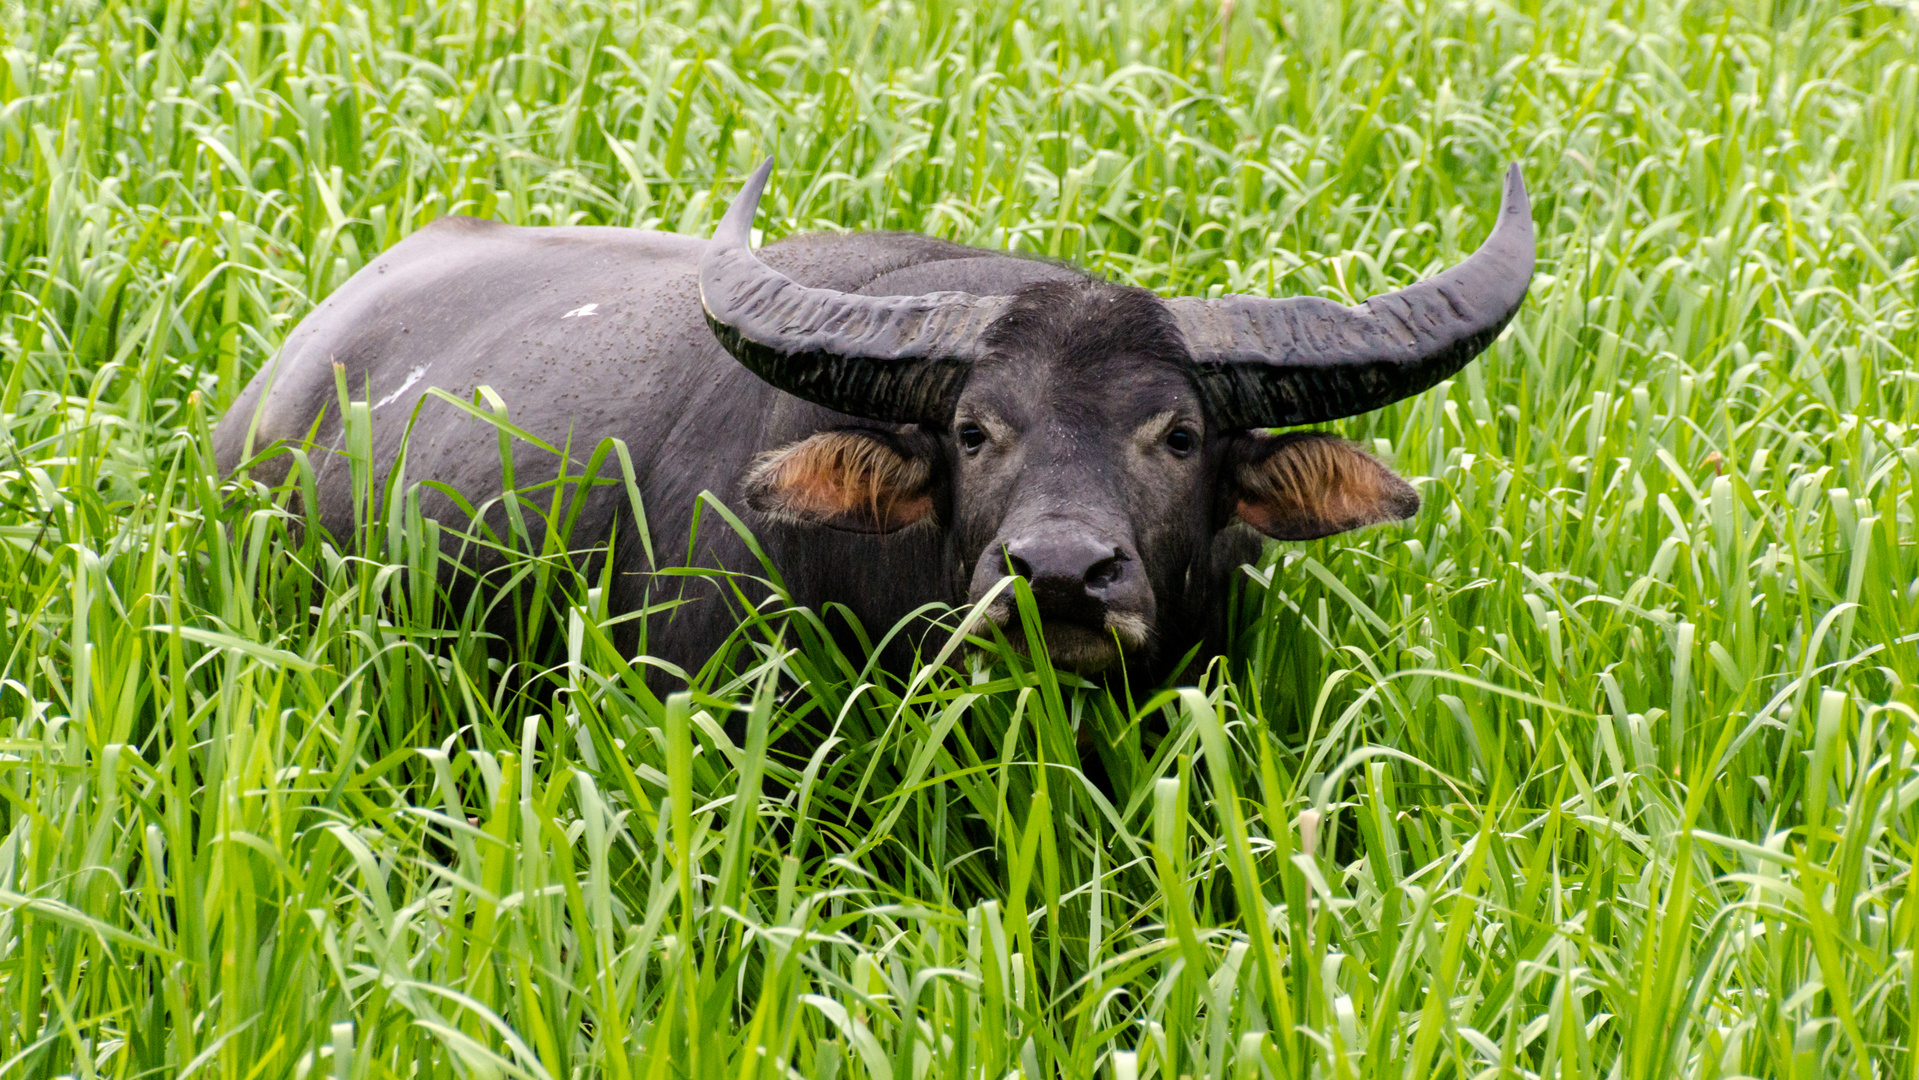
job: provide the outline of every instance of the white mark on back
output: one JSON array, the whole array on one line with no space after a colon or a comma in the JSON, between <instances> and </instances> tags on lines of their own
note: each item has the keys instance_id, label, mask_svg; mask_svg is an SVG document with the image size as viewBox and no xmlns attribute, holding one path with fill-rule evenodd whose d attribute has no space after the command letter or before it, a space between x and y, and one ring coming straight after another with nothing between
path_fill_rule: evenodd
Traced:
<instances>
[{"instance_id":1,"label":"white mark on back","mask_svg":"<svg viewBox=\"0 0 1919 1080\"><path fill-rule=\"evenodd\" d=\"M596 310L599 305L596 303L588 303L561 316L562 319L577 317L591 316L597 314Z\"/></svg>"},{"instance_id":2,"label":"white mark on back","mask_svg":"<svg viewBox=\"0 0 1919 1080\"><path fill-rule=\"evenodd\" d=\"M373 409L379 409L394 402L424 377L429 365L418 365L411 369L402 384L394 391L381 399L373 405Z\"/></svg>"}]
</instances>

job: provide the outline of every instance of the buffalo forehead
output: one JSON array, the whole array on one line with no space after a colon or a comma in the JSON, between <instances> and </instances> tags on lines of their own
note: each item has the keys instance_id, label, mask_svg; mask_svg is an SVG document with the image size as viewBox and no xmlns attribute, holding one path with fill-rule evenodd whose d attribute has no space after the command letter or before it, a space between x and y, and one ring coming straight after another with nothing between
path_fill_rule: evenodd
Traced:
<instances>
[{"instance_id":1,"label":"buffalo forehead","mask_svg":"<svg viewBox=\"0 0 1919 1080\"><path fill-rule=\"evenodd\" d=\"M1045 418L1114 426L1114 436L1130 436L1133 426L1170 411L1188 413L1196 423L1202 414L1194 382L1183 366L1160 358L1116 355L1096 363L1062 362L1060 358L1041 356L998 356L978 364L962 399L968 407L990 410L1007 422L1024 428Z\"/></svg>"}]
</instances>

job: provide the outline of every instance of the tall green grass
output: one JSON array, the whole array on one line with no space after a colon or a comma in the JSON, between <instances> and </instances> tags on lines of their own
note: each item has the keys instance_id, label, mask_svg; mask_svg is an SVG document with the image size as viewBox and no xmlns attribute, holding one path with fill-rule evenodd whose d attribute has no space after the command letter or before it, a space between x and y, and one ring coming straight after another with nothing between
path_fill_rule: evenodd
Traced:
<instances>
[{"instance_id":1,"label":"tall green grass","mask_svg":"<svg viewBox=\"0 0 1919 1080\"><path fill-rule=\"evenodd\" d=\"M1919 770L1919 9L1895 3L991 3L601 4L30 0L0 8L0 969L0 1076L1069 1077L1912 1077L1919 908L1912 892ZM1129 702L1009 660L881 676L776 603L745 618L733 655L663 702L615 647L602 584L558 548L523 556L519 641L489 642L478 607L440 608L429 582L440 547L401 486L370 502L365 530L336 544L299 525L295 502L212 469L207 427L303 313L373 255L442 213L705 232L741 174L767 151L780 157L766 232L893 227L1067 258L1153 289L1365 296L1426 274L1479 242L1504 161L1525 165L1541 237L1539 278L1511 333L1452 383L1339 429L1391 456L1426 496L1414 523L1275 551L1248 573L1243 633L1197 686ZM564 515L566 491L529 494L525 512Z\"/></svg>"}]
</instances>

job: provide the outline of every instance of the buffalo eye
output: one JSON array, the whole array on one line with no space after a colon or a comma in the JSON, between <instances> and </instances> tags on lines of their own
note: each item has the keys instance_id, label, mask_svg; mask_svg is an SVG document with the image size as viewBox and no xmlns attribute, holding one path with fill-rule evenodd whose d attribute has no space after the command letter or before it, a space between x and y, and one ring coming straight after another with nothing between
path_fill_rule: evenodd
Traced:
<instances>
[{"instance_id":1,"label":"buffalo eye","mask_svg":"<svg viewBox=\"0 0 1919 1080\"><path fill-rule=\"evenodd\" d=\"M971 423L960 426L957 432L958 439L962 447L969 453L977 450L986 442L986 435L979 425Z\"/></svg>"},{"instance_id":2,"label":"buffalo eye","mask_svg":"<svg viewBox=\"0 0 1919 1080\"><path fill-rule=\"evenodd\" d=\"M1185 428L1178 428L1169 433L1166 437L1167 448L1176 456L1184 457L1192 453L1198 447L1198 439L1195 433Z\"/></svg>"}]
</instances>

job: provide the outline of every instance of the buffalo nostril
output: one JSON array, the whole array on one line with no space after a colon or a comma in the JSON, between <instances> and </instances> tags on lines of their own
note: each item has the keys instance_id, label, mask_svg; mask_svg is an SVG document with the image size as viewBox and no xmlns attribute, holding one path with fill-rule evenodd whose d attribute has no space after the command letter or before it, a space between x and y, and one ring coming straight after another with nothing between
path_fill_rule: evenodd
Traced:
<instances>
[{"instance_id":1,"label":"buffalo nostril","mask_svg":"<svg viewBox=\"0 0 1919 1080\"><path fill-rule=\"evenodd\" d=\"M1123 554L1116 552L1113 556L1100 560L1087 569L1083 577L1086 587L1091 590L1098 590L1106 588L1114 584L1123 576L1125 558Z\"/></svg>"},{"instance_id":2,"label":"buffalo nostril","mask_svg":"<svg viewBox=\"0 0 1919 1080\"><path fill-rule=\"evenodd\" d=\"M1025 578L1030 582L1035 578L1031 565L1024 559L1007 549L1004 553L1009 574Z\"/></svg>"}]
</instances>

